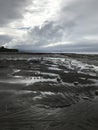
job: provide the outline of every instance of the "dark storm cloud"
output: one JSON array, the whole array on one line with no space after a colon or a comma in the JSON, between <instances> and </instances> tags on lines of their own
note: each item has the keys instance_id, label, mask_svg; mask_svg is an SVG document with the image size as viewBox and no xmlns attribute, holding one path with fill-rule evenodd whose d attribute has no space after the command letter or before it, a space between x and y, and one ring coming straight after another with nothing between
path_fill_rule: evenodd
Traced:
<instances>
[{"instance_id":1,"label":"dark storm cloud","mask_svg":"<svg viewBox=\"0 0 98 130\"><path fill-rule=\"evenodd\" d=\"M13 22L13 20L21 19L22 18L25 11L25 7L29 5L31 1L32 0L0 0L0 26L7 24L11 22Z\"/></svg>"},{"instance_id":2,"label":"dark storm cloud","mask_svg":"<svg viewBox=\"0 0 98 130\"><path fill-rule=\"evenodd\" d=\"M5 35L0 35L0 46L4 44L5 43L6 43L10 42L13 38L11 36Z\"/></svg>"},{"instance_id":3,"label":"dark storm cloud","mask_svg":"<svg viewBox=\"0 0 98 130\"><path fill-rule=\"evenodd\" d=\"M13 38L7 35L0 35L0 39L3 40L9 41Z\"/></svg>"},{"instance_id":4,"label":"dark storm cloud","mask_svg":"<svg viewBox=\"0 0 98 130\"><path fill-rule=\"evenodd\" d=\"M98 0L75 0L73 1L72 1L68 4L70 5L64 6L63 6L62 10L60 14L60 18L67 22L71 21L76 24L72 24L75 25L74 28L74 33L83 35L94 34L94 33L96 34L97 33L98 35L98 25L97 27L98 19ZM64 5L64 3L62 4Z\"/></svg>"}]
</instances>

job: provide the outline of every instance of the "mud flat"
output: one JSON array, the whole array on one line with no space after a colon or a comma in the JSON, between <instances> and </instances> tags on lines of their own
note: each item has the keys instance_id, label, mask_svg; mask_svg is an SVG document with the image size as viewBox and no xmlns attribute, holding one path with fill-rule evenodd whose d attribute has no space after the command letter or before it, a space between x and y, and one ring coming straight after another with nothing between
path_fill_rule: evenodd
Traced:
<instances>
[{"instance_id":1,"label":"mud flat","mask_svg":"<svg viewBox=\"0 0 98 130\"><path fill-rule=\"evenodd\" d=\"M87 55L81 55L55 54L44 54L40 55L36 54L37 55L27 54L9 54L3 53L5 54L0 54L0 130L97 130L98 128L98 61L97 63L98 56L96 55L91 56Z\"/></svg>"}]
</instances>

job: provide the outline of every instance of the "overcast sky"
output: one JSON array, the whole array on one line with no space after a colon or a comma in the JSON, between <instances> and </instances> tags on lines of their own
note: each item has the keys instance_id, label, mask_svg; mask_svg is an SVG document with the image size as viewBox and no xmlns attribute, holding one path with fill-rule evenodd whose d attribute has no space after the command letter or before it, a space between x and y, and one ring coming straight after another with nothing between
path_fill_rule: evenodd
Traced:
<instances>
[{"instance_id":1,"label":"overcast sky","mask_svg":"<svg viewBox=\"0 0 98 130\"><path fill-rule=\"evenodd\" d=\"M79 52L94 53L98 52L98 0L0 0L0 45L4 45L5 47L12 48L17 48L21 50L35 51L40 52Z\"/></svg>"}]
</instances>

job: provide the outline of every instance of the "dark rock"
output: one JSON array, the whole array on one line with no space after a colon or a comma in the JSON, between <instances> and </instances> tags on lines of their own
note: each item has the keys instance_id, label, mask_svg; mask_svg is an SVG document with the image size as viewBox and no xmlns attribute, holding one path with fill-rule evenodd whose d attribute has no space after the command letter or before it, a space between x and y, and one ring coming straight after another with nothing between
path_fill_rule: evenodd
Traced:
<instances>
[{"instance_id":1,"label":"dark rock","mask_svg":"<svg viewBox=\"0 0 98 130\"><path fill-rule=\"evenodd\" d=\"M56 81L61 82L61 79L59 78L56 79L58 80Z\"/></svg>"},{"instance_id":2,"label":"dark rock","mask_svg":"<svg viewBox=\"0 0 98 130\"><path fill-rule=\"evenodd\" d=\"M98 97L98 90L96 90L95 92L95 96L96 94Z\"/></svg>"},{"instance_id":3,"label":"dark rock","mask_svg":"<svg viewBox=\"0 0 98 130\"><path fill-rule=\"evenodd\" d=\"M78 82L74 82L74 85L78 86L76 85L80 84Z\"/></svg>"}]
</instances>

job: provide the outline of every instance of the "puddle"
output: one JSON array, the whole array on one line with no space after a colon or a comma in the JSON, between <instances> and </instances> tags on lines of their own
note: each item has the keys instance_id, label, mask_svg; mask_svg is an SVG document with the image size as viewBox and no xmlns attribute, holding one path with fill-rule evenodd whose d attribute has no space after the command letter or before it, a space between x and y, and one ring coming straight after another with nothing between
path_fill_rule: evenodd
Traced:
<instances>
[{"instance_id":1,"label":"puddle","mask_svg":"<svg viewBox=\"0 0 98 130\"><path fill-rule=\"evenodd\" d=\"M0 93L7 93L16 94L17 96L17 94L21 95L22 94L26 94L33 93L33 91L25 90L18 90L20 91L14 90L0 90Z\"/></svg>"},{"instance_id":2,"label":"puddle","mask_svg":"<svg viewBox=\"0 0 98 130\"><path fill-rule=\"evenodd\" d=\"M48 75L54 77L58 77L60 75L53 73L51 73L41 72L41 74L46 75Z\"/></svg>"},{"instance_id":3,"label":"puddle","mask_svg":"<svg viewBox=\"0 0 98 130\"><path fill-rule=\"evenodd\" d=\"M34 97L33 100L42 99L43 97L52 96L50 95L55 95L55 93L51 92L40 92L39 95Z\"/></svg>"},{"instance_id":4,"label":"puddle","mask_svg":"<svg viewBox=\"0 0 98 130\"><path fill-rule=\"evenodd\" d=\"M69 71L65 70L64 73L69 73Z\"/></svg>"},{"instance_id":5,"label":"puddle","mask_svg":"<svg viewBox=\"0 0 98 130\"><path fill-rule=\"evenodd\" d=\"M62 69L57 68L55 67L56 68L52 67L48 67L49 70L61 71Z\"/></svg>"},{"instance_id":6,"label":"puddle","mask_svg":"<svg viewBox=\"0 0 98 130\"><path fill-rule=\"evenodd\" d=\"M54 95L55 93L48 91L50 92L41 92L41 93L43 96L48 95Z\"/></svg>"},{"instance_id":7,"label":"puddle","mask_svg":"<svg viewBox=\"0 0 98 130\"><path fill-rule=\"evenodd\" d=\"M26 78L21 76L21 79L20 76L16 76L13 78L4 80L0 80L1 83L5 83L14 84L26 84L27 86L33 84L37 82L57 82L57 79L56 78L52 79L48 78L49 79L45 79L41 77L32 77Z\"/></svg>"},{"instance_id":8,"label":"puddle","mask_svg":"<svg viewBox=\"0 0 98 130\"><path fill-rule=\"evenodd\" d=\"M14 68L13 73L17 73L21 71L20 69L15 69Z\"/></svg>"},{"instance_id":9,"label":"puddle","mask_svg":"<svg viewBox=\"0 0 98 130\"><path fill-rule=\"evenodd\" d=\"M23 76L12 76L15 78L23 78Z\"/></svg>"}]
</instances>

